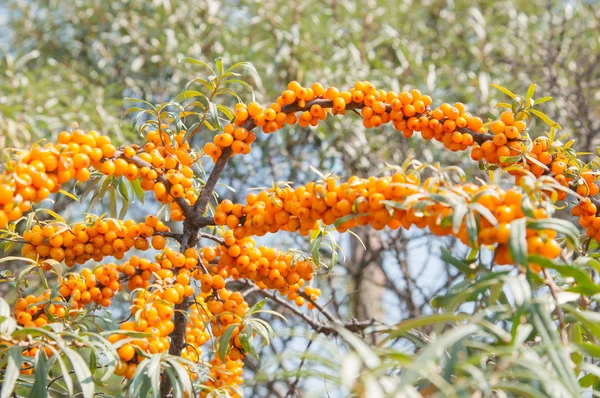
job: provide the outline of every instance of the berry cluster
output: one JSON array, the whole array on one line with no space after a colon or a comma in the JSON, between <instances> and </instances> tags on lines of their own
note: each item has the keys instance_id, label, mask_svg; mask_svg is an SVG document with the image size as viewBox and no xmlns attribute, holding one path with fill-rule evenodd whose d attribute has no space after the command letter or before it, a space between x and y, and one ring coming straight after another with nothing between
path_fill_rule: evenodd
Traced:
<instances>
[{"instance_id":1,"label":"berry cluster","mask_svg":"<svg viewBox=\"0 0 600 398\"><path fill-rule=\"evenodd\" d=\"M235 105L235 121L225 127L224 132L215 136L213 143L207 143L203 149L216 162L225 148L231 147L233 153L249 153L250 145L256 138L249 130L257 126L265 133L272 133L282 128L287 124L297 124L302 127L315 126L330 113L334 115L343 114L348 110L360 109L364 127L375 128L391 122L407 139L417 131L427 140L435 139L451 150L456 151L472 147L472 158L478 160L485 158L489 163L498 164L501 157L516 156L526 148L521 141L526 124L523 120L516 120L511 112L504 112L498 120L494 121L487 127L481 119L465 111L465 106L461 103L449 104L445 103L432 110L432 98L415 89L398 93L379 89L367 81L358 81L349 91L341 91L335 87L324 88L319 82L309 87L304 87L292 80L276 101L265 108L256 102Z\"/></svg>"},{"instance_id":2,"label":"berry cluster","mask_svg":"<svg viewBox=\"0 0 600 398\"><path fill-rule=\"evenodd\" d=\"M83 264L89 260L100 261L107 256L112 256L118 259L122 259L125 253L133 247L139 250L147 250L149 246L148 239L158 232L165 232L169 230L162 222L156 220L156 216L147 217L147 222L137 223L131 220L101 219L93 220L89 223L78 223L71 227L63 224L53 223L42 225L35 225L29 230L24 232L23 237L26 243L21 250L23 256L36 260L52 259L60 262L64 260L65 264L70 267L76 264Z\"/></svg>"},{"instance_id":3,"label":"berry cluster","mask_svg":"<svg viewBox=\"0 0 600 398\"><path fill-rule=\"evenodd\" d=\"M30 210L32 205L45 199L52 193L57 193L60 189L61 185L74 178L78 181L85 182L90 178L90 166L99 164L101 158L114 156L116 149L109 137L100 135L93 131L85 133L79 129L71 133L63 132L59 134L57 144L49 143L43 146L35 146L30 151L20 154L18 160L9 161L6 165L6 170L0 174L0 228L4 228L9 222L17 220L26 212Z\"/></svg>"},{"instance_id":4,"label":"berry cluster","mask_svg":"<svg viewBox=\"0 0 600 398\"><path fill-rule=\"evenodd\" d=\"M221 155L223 150L230 147L233 154L248 154L251 150L251 145L256 139L256 135L252 132L243 127L238 127L233 124L228 124L224 126L222 133L215 135L213 142L209 142L205 144L203 149L205 153L211 157L214 163ZM238 104L236 107L236 114L238 114L240 110L246 107L242 104ZM252 103L249 105L256 104L257 103Z\"/></svg>"},{"instance_id":5,"label":"berry cluster","mask_svg":"<svg viewBox=\"0 0 600 398\"><path fill-rule=\"evenodd\" d=\"M456 235L464 243L471 246L482 244L487 245L496 244L496 259L499 264L513 263L507 245L510 234L510 221L526 217L522 205L525 194L519 189L503 190L499 188L469 184L450 186L439 179L429 178L421 184L418 175L411 173L396 173L392 176L363 178L352 177L346 182L338 185L333 177L321 183L312 183L293 189L289 186L275 188L247 196L245 205L233 215L234 209L240 209L239 205L233 205L227 201L216 206L215 223L222 224L224 219L228 227L234 227L233 234L236 238L253 235L260 235L281 230L309 234L319 220L326 225L334 225L341 233L358 225L369 225L378 230L388 227L392 229L404 228L408 229L413 225L422 228L428 227L435 235ZM465 219L456 231L452 225L453 206L447 203L434 200L433 196L442 191L453 191L468 204L477 203L485 207L493 215L492 219L479 215L478 237L469 237ZM560 252L560 247L554 239L556 232L528 230L528 236L536 236L529 248L530 252L537 252L549 258L555 258ZM534 218L547 218L545 210L540 206L534 212ZM234 226L232 216L244 221L242 225ZM408 206L405 201L419 196ZM532 197L533 202L539 203L540 199ZM233 254L238 254L238 244ZM241 263L246 265L246 257Z\"/></svg>"},{"instance_id":6,"label":"berry cluster","mask_svg":"<svg viewBox=\"0 0 600 398\"><path fill-rule=\"evenodd\" d=\"M42 326L50 322L64 317L69 313L73 313L87 305L92 303L106 307L111 306L111 300L123 287L119 278L120 276L116 264L106 264L98 267L93 271L89 269L84 269L79 273L70 273L60 279L58 289L59 296L51 297L51 290L48 290L38 297L32 295L17 300L14 313L18 323L26 327L37 326Z\"/></svg>"}]
</instances>

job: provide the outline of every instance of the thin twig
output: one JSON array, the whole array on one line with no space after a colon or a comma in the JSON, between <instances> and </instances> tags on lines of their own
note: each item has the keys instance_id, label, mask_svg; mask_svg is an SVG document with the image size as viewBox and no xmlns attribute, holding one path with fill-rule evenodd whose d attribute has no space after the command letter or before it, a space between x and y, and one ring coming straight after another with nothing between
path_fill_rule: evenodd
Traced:
<instances>
[{"instance_id":1,"label":"thin twig","mask_svg":"<svg viewBox=\"0 0 600 398\"><path fill-rule=\"evenodd\" d=\"M560 288L557 286L548 269L544 268L543 271L545 278L544 283L549 287L552 296L556 302L556 306L555 310L559 321L559 326L561 341L566 348L569 344L564 315L559 305L558 296L559 291L560 293Z\"/></svg>"}]
</instances>

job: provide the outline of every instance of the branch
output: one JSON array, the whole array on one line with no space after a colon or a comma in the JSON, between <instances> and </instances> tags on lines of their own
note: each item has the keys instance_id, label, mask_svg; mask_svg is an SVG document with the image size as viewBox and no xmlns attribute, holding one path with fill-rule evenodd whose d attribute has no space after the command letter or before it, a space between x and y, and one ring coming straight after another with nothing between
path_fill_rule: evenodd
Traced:
<instances>
[{"instance_id":1,"label":"branch","mask_svg":"<svg viewBox=\"0 0 600 398\"><path fill-rule=\"evenodd\" d=\"M208 233L199 232L198 235L199 238L205 238L213 241L220 244L221 245L225 246L225 241L219 237Z\"/></svg>"},{"instance_id":2,"label":"branch","mask_svg":"<svg viewBox=\"0 0 600 398\"><path fill-rule=\"evenodd\" d=\"M183 239L183 234L179 233L172 232L168 231L160 232L162 231L155 231L154 234L155 235L161 236L174 239L181 243Z\"/></svg>"},{"instance_id":3,"label":"branch","mask_svg":"<svg viewBox=\"0 0 600 398\"><path fill-rule=\"evenodd\" d=\"M552 297L556 302L556 312L559 322L559 329L560 333L561 341L564 347L567 347L569 344L563 312L560 308L558 298L558 293L560 292L560 288L556 284L554 280L550 274L548 269L544 267L543 272L545 278L544 282L549 288L551 292Z\"/></svg>"},{"instance_id":4,"label":"branch","mask_svg":"<svg viewBox=\"0 0 600 398\"><path fill-rule=\"evenodd\" d=\"M329 315L324 314L331 324L321 322L308 316L307 314L299 310L297 306L279 296L275 293L257 288L254 283L246 280L243 283L245 287L252 289L256 289L256 292L262 296L270 299L287 309L295 315L299 317L316 332L325 335L335 335L339 334L336 328L340 326L345 328L353 332L362 332L373 326L386 326L374 319L360 322L355 320L349 323L344 323L340 320L335 318L320 306L318 306Z\"/></svg>"},{"instance_id":5,"label":"branch","mask_svg":"<svg viewBox=\"0 0 600 398\"><path fill-rule=\"evenodd\" d=\"M224 149L220 157L213 168L201 192L200 196L192 208L189 217L193 219L194 225L201 227L201 218L207 220L201 215L203 215L217 183L228 161L232 156L232 151L230 147Z\"/></svg>"}]
</instances>

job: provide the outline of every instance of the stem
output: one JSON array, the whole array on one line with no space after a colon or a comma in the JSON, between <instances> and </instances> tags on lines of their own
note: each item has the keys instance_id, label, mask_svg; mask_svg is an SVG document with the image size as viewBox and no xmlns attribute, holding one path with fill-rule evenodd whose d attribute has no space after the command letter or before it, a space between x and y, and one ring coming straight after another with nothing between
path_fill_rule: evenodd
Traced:
<instances>
[{"instance_id":1,"label":"stem","mask_svg":"<svg viewBox=\"0 0 600 398\"><path fill-rule=\"evenodd\" d=\"M569 344L563 312L560 308L558 300L558 293L560 292L560 288L556 284L549 272L548 269L544 268L543 272L545 279L545 283L549 288L551 292L552 297L556 302L556 306L555 310L559 321L559 329L560 333L561 341L564 347L567 347Z\"/></svg>"}]
</instances>

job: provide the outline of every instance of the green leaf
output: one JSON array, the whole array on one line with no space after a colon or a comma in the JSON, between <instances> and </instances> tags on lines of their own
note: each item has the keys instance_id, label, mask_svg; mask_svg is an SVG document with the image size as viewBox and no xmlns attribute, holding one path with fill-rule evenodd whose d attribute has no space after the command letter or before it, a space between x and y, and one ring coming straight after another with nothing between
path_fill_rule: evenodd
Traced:
<instances>
[{"instance_id":1,"label":"green leaf","mask_svg":"<svg viewBox=\"0 0 600 398\"><path fill-rule=\"evenodd\" d=\"M141 204L144 204L145 196L144 190L142 189L141 184L139 179L135 179L133 180L129 180L129 183L134 193L139 200L140 200Z\"/></svg>"},{"instance_id":2,"label":"green leaf","mask_svg":"<svg viewBox=\"0 0 600 398\"><path fill-rule=\"evenodd\" d=\"M571 343L580 350L583 354L596 358L600 358L600 346L597 345L592 343L586 342L584 343Z\"/></svg>"},{"instance_id":3,"label":"green leaf","mask_svg":"<svg viewBox=\"0 0 600 398\"><path fill-rule=\"evenodd\" d=\"M196 90L185 90L176 96L173 100L175 102L182 102L186 100L187 99L197 97L206 98L206 95Z\"/></svg>"},{"instance_id":4,"label":"green leaf","mask_svg":"<svg viewBox=\"0 0 600 398\"><path fill-rule=\"evenodd\" d=\"M527 224L527 228L539 230L547 229L554 230L559 233L564 234L570 244L576 246L579 240L579 231L575 225L567 220L551 218L552 219L542 219L529 221Z\"/></svg>"},{"instance_id":5,"label":"green leaf","mask_svg":"<svg viewBox=\"0 0 600 398\"><path fill-rule=\"evenodd\" d=\"M214 102L210 102L209 105L209 115L211 119L212 125L212 126L216 126L212 129L213 131L216 127L217 128L222 131L222 127L218 112L217 106Z\"/></svg>"},{"instance_id":6,"label":"green leaf","mask_svg":"<svg viewBox=\"0 0 600 398\"><path fill-rule=\"evenodd\" d=\"M566 355L566 350L561 349L561 342L551 317L544 304L537 303L533 306L532 315L532 321L542 340L546 347L545 351L549 358L551 363L561 379L562 383L569 391L574 396L579 396L579 387L573 371L569 366L569 359Z\"/></svg>"},{"instance_id":7,"label":"green leaf","mask_svg":"<svg viewBox=\"0 0 600 398\"><path fill-rule=\"evenodd\" d=\"M262 300L261 300L252 306L248 311L246 315L251 315L262 309L266 303L266 298Z\"/></svg>"},{"instance_id":8,"label":"green leaf","mask_svg":"<svg viewBox=\"0 0 600 398\"><path fill-rule=\"evenodd\" d=\"M513 99L516 99L517 97L516 95L509 90L499 85L495 84L491 84L491 86L502 92L507 95Z\"/></svg>"},{"instance_id":9,"label":"green leaf","mask_svg":"<svg viewBox=\"0 0 600 398\"><path fill-rule=\"evenodd\" d=\"M527 254L526 225L526 219L524 218L513 220L510 224L510 235L508 244L509 250L514 262L523 266L528 267Z\"/></svg>"},{"instance_id":10,"label":"green leaf","mask_svg":"<svg viewBox=\"0 0 600 398\"><path fill-rule=\"evenodd\" d=\"M109 191L109 213L111 218L117 218L117 202L116 189L112 185Z\"/></svg>"},{"instance_id":11,"label":"green leaf","mask_svg":"<svg viewBox=\"0 0 600 398\"><path fill-rule=\"evenodd\" d=\"M469 242L471 246L475 246L477 242L478 238L478 224L475 218L475 216L473 212L468 212L466 216L466 226L469 239Z\"/></svg>"},{"instance_id":12,"label":"green leaf","mask_svg":"<svg viewBox=\"0 0 600 398\"><path fill-rule=\"evenodd\" d=\"M447 263L453 266L463 273L468 274L474 271L474 268L470 268L472 263L464 260L461 260L453 256L449 250L445 247L441 247L441 259Z\"/></svg>"},{"instance_id":13,"label":"green leaf","mask_svg":"<svg viewBox=\"0 0 600 398\"><path fill-rule=\"evenodd\" d=\"M188 394L192 395L193 389L191 381L188 373L179 362L169 357L165 361L170 364L172 369L174 370L177 375L178 383L183 391L184 392L188 392Z\"/></svg>"},{"instance_id":14,"label":"green leaf","mask_svg":"<svg viewBox=\"0 0 600 398\"><path fill-rule=\"evenodd\" d=\"M219 76L223 75L224 71L222 58L220 57L218 57L215 61L217 68L217 70L219 74Z\"/></svg>"},{"instance_id":15,"label":"green leaf","mask_svg":"<svg viewBox=\"0 0 600 398\"><path fill-rule=\"evenodd\" d=\"M529 111L550 126L554 128L561 129L561 126L557 123L551 120L548 116L543 113L539 111L534 109L530 109Z\"/></svg>"},{"instance_id":16,"label":"green leaf","mask_svg":"<svg viewBox=\"0 0 600 398\"><path fill-rule=\"evenodd\" d=\"M553 99L554 98L550 96L546 96L538 99L534 101L534 105L536 105L549 101Z\"/></svg>"},{"instance_id":17,"label":"green leaf","mask_svg":"<svg viewBox=\"0 0 600 398\"><path fill-rule=\"evenodd\" d=\"M230 350L230 340L234 330L239 325L233 324L227 327L220 339L219 342L218 354L222 361L224 361L226 357Z\"/></svg>"},{"instance_id":18,"label":"green leaf","mask_svg":"<svg viewBox=\"0 0 600 398\"><path fill-rule=\"evenodd\" d=\"M48 368L48 362L46 354L43 349L38 351L38 355L37 353L34 367L35 369L35 376L34 383L31 389L29 396L30 398L34 398L43 397L47 396L46 388L47 384Z\"/></svg>"},{"instance_id":19,"label":"green leaf","mask_svg":"<svg viewBox=\"0 0 600 398\"><path fill-rule=\"evenodd\" d=\"M459 205L455 207L452 216L452 225L453 231L456 235L458 233L462 224L464 217L468 210L467 206L464 204L459 204Z\"/></svg>"},{"instance_id":20,"label":"green leaf","mask_svg":"<svg viewBox=\"0 0 600 398\"><path fill-rule=\"evenodd\" d=\"M459 322L467 318L467 314L459 314L443 313L441 314L426 315L406 320L396 324L392 328L387 331L387 336L383 342L402 336L403 336L412 330L431 325L442 325L448 323Z\"/></svg>"},{"instance_id":21,"label":"green leaf","mask_svg":"<svg viewBox=\"0 0 600 398\"><path fill-rule=\"evenodd\" d=\"M79 200L79 198L75 195L66 191L65 191L61 189L59 192L60 193L78 202Z\"/></svg>"},{"instance_id":22,"label":"green leaf","mask_svg":"<svg viewBox=\"0 0 600 398\"><path fill-rule=\"evenodd\" d=\"M185 57L179 60L180 63L186 63L203 66L204 67L208 69L212 74L216 74L212 68L209 65L202 61L193 58L187 57Z\"/></svg>"},{"instance_id":23,"label":"green leaf","mask_svg":"<svg viewBox=\"0 0 600 398\"><path fill-rule=\"evenodd\" d=\"M531 84L528 89L526 96L526 105L529 106L530 102L531 98L532 99L535 92L536 86L535 84Z\"/></svg>"},{"instance_id":24,"label":"green leaf","mask_svg":"<svg viewBox=\"0 0 600 398\"><path fill-rule=\"evenodd\" d=\"M15 387L15 385L20 373L22 361L22 347L18 346L13 346L8 350L7 357L7 365L4 374L0 391L0 398L9 398L11 395Z\"/></svg>"},{"instance_id":25,"label":"green leaf","mask_svg":"<svg viewBox=\"0 0 600 398\"><path fill-rule=\"evenodd\" d=\"M320 253L319 251L321 247L323 235L320 231L316 238L311 240L310 243L310 251L312 258L315 263L316 264L320 264Z\"/></svg>"},{"instance_id":26,"label":"green leaf","mask_svg":"<svg viewBox=\"0 0 600 398\"><path fill-rule=\"evenodd\" d=\"M68 347L61 348L71 363L72 367L81 389L84 398L92 398L94 395L94 386L92 376L90 371L86 362L77 352L72 349Z\"/></svg>"}]
</instances>

